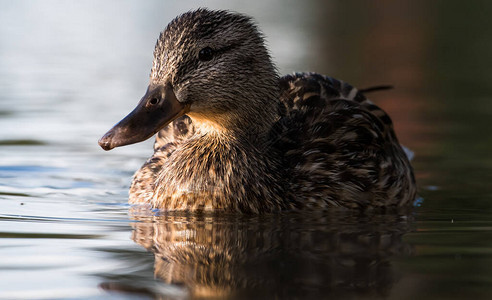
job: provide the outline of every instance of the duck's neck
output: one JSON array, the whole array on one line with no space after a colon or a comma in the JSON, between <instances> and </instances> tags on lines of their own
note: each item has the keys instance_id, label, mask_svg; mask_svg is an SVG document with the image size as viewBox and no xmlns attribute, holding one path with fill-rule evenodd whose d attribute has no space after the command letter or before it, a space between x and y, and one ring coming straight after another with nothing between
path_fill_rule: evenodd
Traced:
<instances>
[{"instance_id":1,"label":"duck's neck","mask_svg":"<svg viewBox=\"0 0 492 300\"><path fill-rule=\"evenodd\" d=\"M252 143L258 146L267 141L268 134L274 123L278 121L280 117L279 109L280 105L279 96L279 90L276 85L275 87L265 88L248 93L248 97L242 97L238 96L235 102L237 106L224 113L209 113L203 114L191 111L188 115L192 120L197 134L203 136L208 135L212 136L223 143L228 143L238 141Z\"/></svg>"},{"instance_id":2,"label":"duck's neck","mask_svg":"<svg viewBox=\"0 0 492 300\"><path fill-rule=\"evenodd\" d=\"M282 196L283 187L280 171L280 164L268 140L268 132L274 122L278 119L277 104L273 104L266 111L258 112L258 119L252 120L253 116L242 116L241 120L234 123L223 123L228 120L211 120L191 115L195 126L196 132L193 137L179 145L164 166L157 183L157 187L154 206L175 210L228 210L251 211L268 211L282 209L284 204ZM219 121L226 125L221 127Z\"/></svg>"},{"instance_id":3,"label":"duck's neck","mask_svg":"<svg viewBox=\"0 0 492 300\"><path fill-rule=\"evenodd\" d=\"M222 126L214 121L205 119L191 117L195 128L197 141L199 141L202 146L207 148L208 144L214 145L218 143L225 145L232 144L245 144L256 145L257 148L261 148L263 144L267 142L269 130L278 119L278 113L273 116L259 116L255 124L255 120L249 120L242 123L236 123L231 126ZM210 147L210 151L214 151L214 149ZM246 151L249 149L243 149Z\"/></svg>"}]
</instances>

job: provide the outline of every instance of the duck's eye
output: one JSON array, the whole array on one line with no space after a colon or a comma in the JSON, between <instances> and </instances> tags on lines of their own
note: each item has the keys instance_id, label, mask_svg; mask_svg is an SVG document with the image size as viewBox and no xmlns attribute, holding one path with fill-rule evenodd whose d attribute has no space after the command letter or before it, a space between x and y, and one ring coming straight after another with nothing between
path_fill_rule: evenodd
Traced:
<instances>
[{"instance_id":1,"label":"duck's eye","mask_svg":"<svg viewBox=\"0 0 492 300\"><path fill-rule=\"evenodd\" d=\"M153 105L157 104L159 100L156 98L151 98L149 102L152 106Z\"/></svg>"},{"instance_id":2,"label":"duck's eye","mask_svg":"<svg viewBox=\"0 0 492 300\"><path fill-rule=\"evenodd\" d=\"M200 61L208 61L212 59L213 57L214 52L212 48L208 47L204 47L206 48L201 49L199 53L198 57Z\"/></svg>"}]
</instances>

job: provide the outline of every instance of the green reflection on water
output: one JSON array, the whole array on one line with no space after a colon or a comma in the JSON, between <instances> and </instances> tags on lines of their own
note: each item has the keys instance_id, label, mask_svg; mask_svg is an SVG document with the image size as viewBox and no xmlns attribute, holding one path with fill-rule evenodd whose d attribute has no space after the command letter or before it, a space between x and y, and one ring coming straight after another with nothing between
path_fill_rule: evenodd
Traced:
<instances>
[{"instance_id":1,"label":"green reflection on water","mask_svg":"<svg viewBox=\"0 0 492 300\"><path fill-rule=\"evenodd\" d=\"M386 83L395 85L395 90L371 94L371 99L388 111L393 118L400 140L416 152L415 166L424 206L416 210L417 223L341 219L321 220L308 216L300 220L277 216L260 219L211 219L206 222L196 217L178 219L152 218L133 225L133 234L130 227L105 229L96 218L117 218L107 210L100 211L100 206L78 207L75 203L87 203L88 193L74 192L62 200L72 209L61 210L62 217L73 218L74 211L87 213L91 219L73 219L70 223L84 228L83 234L70 234L73 230L64 223L54 225L51 233L42 232L43 217L56 215L63 206L59 203L48 205L49 198L29 199L37 208L15 204L15 215L24 215L26 233L18 231L17 217L2 217L1 221L11 225L11 231L0 233L2 243L15 245L11 253L3 246L5 261L19 251L19 261L29 258L34 262L43 241L46 253L58 255L77 253L86 258L79 265L94 268L73 270L68 264L53 271L45 266L43 275L28 283L34 284L45 277L47 287L54 287L53 278L72 276L72 281L91 276L107 281L124 281L137 287L146 287L155 275L173 284L173 278L197 287L208 282L218 286L217 291L243 287L243 295L271 295L277 291L286 297L314 295L327 290L336 296L350 295L399 299L488 298L492 291L492 238L491 233L492 197L492 140L490 130L492 107L492 1L432 1L312 1L296 7L292 15L299 17L301 39L297 40L288 32L291 42L305 45L304 60L295 60L297 52L278 62L280 68L293 65L298 71L307 70L316 71L345 80L360 87ZM143 154L128 148L129 154L118 162L85 147L77 152L29 146L47 144L44 139L53 132L45 130L44 137L34 130L18 137L5 136L0 142L4 154L18 161L37 159L33 165L68 164L78 172L85 169L84 177L100 184L95 187L89 186L98 201L125 202L105 193L116 190L125 196L133 167L119 166L129 159L144 158ZM60 86L74 86L72 102L81 104L73 108L76 116L88 111L86 121L91 120L97 103L105 98L113 102L115 97L101 97L100 92L107 91L110 96L124 86L137 85L131 93L140 94L139 77L119 78L131 61L136 65L150 63L152 44L158 32L148 32L137 26L142 32L128 37L151 35L150 47L139 40L124 40L140 51L148 46L149 51L141 61L108 56L122 64L115 64L92 53L87 57L63 52L63 48L50 46L50 36L42 37L49 49L55 49L72 61L88 61L101 68L79 70L70 74L87 75L95 80L82 80L91 90L53 80L40 82L53 84L52 96L58 95ZM21 172L9 172L10 182L19 187L13 192L0 192L0 196L30 196L23 190L28 179L38 179L31 186L55 183L54 178L27 165ZM95 147L97 129L88 129L85 122L59 122L71 130L59 139L71 147L93 139ZM200 254L214 254L205 258L219 262L215 268L200 268L192 263L198 261ZM293 21L274 11L266 15L283 28ZM50 171L72 183L80 176L61 168ZM38 64L44 76L49 70L60 79L67 76L46 65ZM36 88L30 91L11 89L16 100L25 100L22 93L36 94ZM4 120L14 120L16 113L1 108L0 115ZM19 278L18 290L35 289L27 284L23 273ZM104 75L118 83L113 86L101 78L101 69L113 71ZM26 47L27 53L21 53L28 63L37 55ZM15 14L17 24L28 24L20 11ZM97 41L114 42L106 30ZM27 265L17 266L27 274L37 267ZM55 111L44 117L55 120L62 111ZM140 14L142 22L149 19L148 11ZM37 115L32 120L53 124ZM104 19L112 23L111 15L103 12ZM57 249L71 239L71 247ZM122 30L116 26L110 31L116 35ZM101 169L113 175L101 178ZM2 163L13 168L7 156ZM3 210L8 212L6 200L2 199ZM120 209L118 216L126 216L126 209ZM97 171L84 166L97 164ZM68 22L63 24L69 30L74 24ZM22 81L41 79L27 76ZM80 80L68 76L71 84ZM89 247L85 240L99 244ZM103 266L108 259L115 265ZM85 99L87 93L98 99ZM9 84L16 77L6 76ZM107 231L107 236L92 233ZM2 68L6 71L25 68ZM10 57L3 55L2 63ZM41 190L40 194L54 193ZM17 38L30 36L17 34ZM60 65L67 66L62 59Z\"/></svg>"},{"instance_id":2,"label":"green reflection on water","mask_svg":"<svg viewBox=\"0 0 492 300\"><path fill-rule=\"evenodd\" d=\"M27 146L34 145L32 146L42 145L46 145L47 143L37 140L22 139L18 140L0 140L0 146Z\"/></svg>"},{"instance_id":3,"label":"green reflection on water","mask_svg":"<svg viewBox=\"0 0 492 300\"><path fill-rule=\"evenodd\" d=\"M440 144L439 158L433 166L439 175L436 179L447 190L439 200L432 202L438 205L448 207L473 207L492 208L491 192L492 168L492 136L490 128L492 113L492 49L492 20L488 12L492 11L492 3L485 1L473 1L465 5L458 1L440 1L438 8L438 13L434 37L433 68L429 69L430 77L430 84L434 85L436 101L441 102L441 118L445 120L440 128L443 134Z\"/></svg>"}]
</instances>

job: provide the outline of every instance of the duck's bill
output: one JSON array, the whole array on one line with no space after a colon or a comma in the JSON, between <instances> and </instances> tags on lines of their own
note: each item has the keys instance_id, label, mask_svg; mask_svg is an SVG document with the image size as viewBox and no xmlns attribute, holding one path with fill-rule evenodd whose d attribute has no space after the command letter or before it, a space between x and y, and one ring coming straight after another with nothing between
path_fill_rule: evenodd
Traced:
<instances>
[{"instance_id":1,"label":"duck's bill","mask_svg":"<svg viewBox=\"0 0 492 300\"><path fill-rule=\"evenodd\" d=\"M170 83L165 86L149 87L147 91L134 110L118 123L99 140L99 145L105 150L110 150L116 147L137 143L148 139L175 119L187 113L189 106L178 101Z\"/></svg>"}]
</instances>

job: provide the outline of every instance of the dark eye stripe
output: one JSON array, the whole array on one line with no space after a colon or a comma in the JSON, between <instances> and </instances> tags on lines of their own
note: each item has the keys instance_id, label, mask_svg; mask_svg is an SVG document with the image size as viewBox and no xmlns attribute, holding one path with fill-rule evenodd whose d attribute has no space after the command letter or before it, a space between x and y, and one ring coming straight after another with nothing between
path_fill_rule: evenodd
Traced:
<instances>
[{"instance_id":1,"label":"dark eye stripe","mask_svg":"<svg viewBox=\"0 0 492 300\"><path fill-rule=\"evenodd\" d=\"M238 44L233 44L220 48L215 51L217 54L221 54L229 51L239 46Z\"/></svg>"},{"instance_id":2,"label":"dark eye stripe","mask_svg":"<svg viewBox=\"0 0 492 300\"><path fill-rule=\"evenodd\" d=\"M232 44L227 46L226 46L215 50L210 47L206 47L200 50L198 57L199 61L207 61L211 60L214 56L217 56L229 51L239 46L239 44Z\"/></svg>"}]
</instances>

